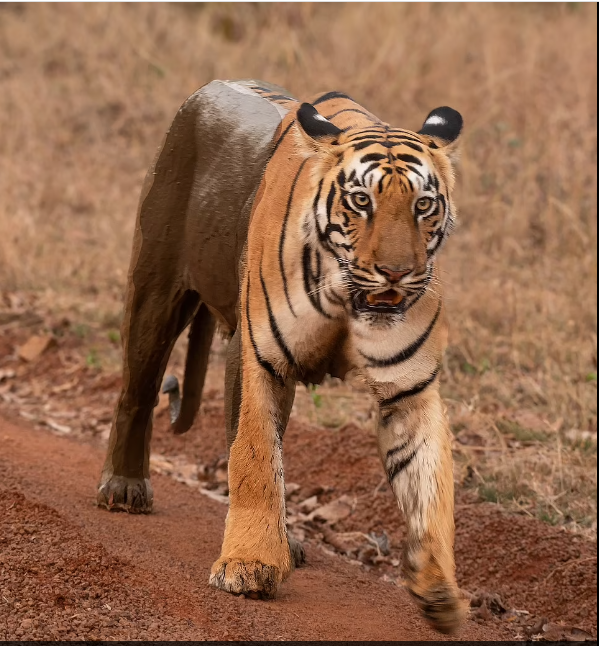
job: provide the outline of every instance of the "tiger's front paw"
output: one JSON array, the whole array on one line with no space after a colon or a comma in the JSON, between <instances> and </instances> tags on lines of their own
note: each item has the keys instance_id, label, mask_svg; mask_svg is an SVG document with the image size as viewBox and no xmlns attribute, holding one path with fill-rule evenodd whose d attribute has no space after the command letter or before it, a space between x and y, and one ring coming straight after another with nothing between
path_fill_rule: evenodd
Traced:
<instances>
[{"instance_id":1,"label":"tiger's front paw","mask_svg":"<svg viewBox=\"0 0 599 646\"><path fill-rule=\"evenodd\" d=\"M278 585L283 579L281 569L273 565L268 565L258 561L245 561L240 559L226 558L221 557L213 565L209 582L214 587L235 594L244 594L252 598L269 599L274 598Z\"/></svg>"},{"instance_id":2,"label":"tiger's front paw","mask_svg":"<svg viewBox=\"0 0 599 646\"><path fill-rule=\"evenodd\" d=\"M418 594L411 590L410 592L420 607L426 619L435 629L444 634L455 634L460 628L464 622L468 611L468 602L462 595L458 589L454 589L448 585L440 585L437 587L427 591L423 594Z\"/></svg>"}]
</instances>

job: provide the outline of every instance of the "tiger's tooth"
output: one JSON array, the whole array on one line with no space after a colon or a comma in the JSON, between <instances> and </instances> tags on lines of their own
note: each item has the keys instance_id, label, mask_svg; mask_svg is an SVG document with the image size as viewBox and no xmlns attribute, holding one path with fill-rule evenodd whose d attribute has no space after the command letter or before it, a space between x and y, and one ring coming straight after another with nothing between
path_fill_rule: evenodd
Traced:
<instances>
[{"instance_id":1,"label":"tiger's tooth","mask_svg":"<svg viewBox=\"0 0 599 646\"><path fill-rule=\"evenodd\" d=\"M400 294L396 292L394 298L393 296L392 304L395 305L399 304L403 299L403 296Z\"/></svg>"},{"instance_id":2,"label":"tiger's tooth","mask_svg":"<svg viewBox=\"0 0 599 646\"><path fill-rule=\"evenodd\" d=\"M376 295L372 294L367 294L367 299L368 303L372 305L376 304L377 300Z\"/></svg>"}]
</instances>

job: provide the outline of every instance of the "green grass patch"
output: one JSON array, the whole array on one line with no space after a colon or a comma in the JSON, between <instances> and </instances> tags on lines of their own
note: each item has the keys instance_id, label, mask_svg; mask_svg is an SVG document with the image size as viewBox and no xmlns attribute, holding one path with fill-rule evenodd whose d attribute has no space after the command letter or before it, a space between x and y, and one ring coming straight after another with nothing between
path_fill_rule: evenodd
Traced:
<instances>
[{"instance_id":1,"label":"green grass patch","mask_svg":"<svg viewBox=\"0 0 599 646\"><path fill-rule=\"evenodd\" d=\"M96 369L101 369L101 363L99 358L97 349L91 347L86 357L86 365L91 368Z\"/></svg>"},{"instance_id":2,"label":"green grass patch","mask_svg":"<svg viewBox=\"0 0 599 646\"><path fill-rule=\"evenodd\" d=\"M91 329L88 325L80 323L73 325L73 332L79 339L83 339L89 336Z\"/></svg>"},{"instance_id":3,"label":"green grass patch","mask_svg":"<svg viewBox=\"0 0 599 646\"><path fill-rule=\"evenodd\" d=\"M323 404L323 400L322 395L316 393L317 385L311 384L308 388L309 393L313 403L316 408L321 408Z\"/></svg>"},{"instance_id":4,"label":"green grass patch","mask_svg":"<svg viewBox=\"0 0 599 646\"><path fill-rule=\"evenodd\" d=\"M548 434L541 431L533 430L522 426L516 422L504 419L499 419L495 422L497 427L503 434L513 436L517 441L524 442L547 442L550 438Z\"/></svg>"}]
</instances>

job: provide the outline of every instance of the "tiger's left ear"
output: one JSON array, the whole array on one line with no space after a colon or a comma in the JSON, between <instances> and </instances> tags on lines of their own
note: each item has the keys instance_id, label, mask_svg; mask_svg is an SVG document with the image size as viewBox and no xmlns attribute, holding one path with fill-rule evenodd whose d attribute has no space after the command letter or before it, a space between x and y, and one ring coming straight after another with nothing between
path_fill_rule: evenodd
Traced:
<instances>
[{"instance_id":1,"label":"tiger's left ear","mask_svg":"<svg viewBox=\"0 0 599 646\"><path fill-rule=\"evenodd\" d=\"M343 131L319 113L314 106L308 103L302 103L297 112L297 120L303 132L318 144L335 144L338 137Z\"/></svg>"},{"instance_id":2,"label":"tiger's left ear","mask_svg":"<svg viewBox=\"0 0 599 646\"><path fill-rule=\"evenodd\" d=\"M428 144L430 148L442 148L443 150L452 161L457 156L457 152L459 139L463 126L463 119L460 113L449 107L445 106L434 109L428 116L418 134L430 137Z\"/></svg>"}]
</instances>

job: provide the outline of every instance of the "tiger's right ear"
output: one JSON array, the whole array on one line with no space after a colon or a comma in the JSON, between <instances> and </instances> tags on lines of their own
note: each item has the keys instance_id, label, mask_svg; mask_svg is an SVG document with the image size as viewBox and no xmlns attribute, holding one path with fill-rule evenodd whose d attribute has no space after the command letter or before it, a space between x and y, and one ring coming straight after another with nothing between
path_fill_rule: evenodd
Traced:
<instances>
[{"instance_id":1,"label":"tiger's right ear","mask_svg":"<svg viewBox=\"0 0 599 646\"><path fill-rule=\"evenodd\" d=\"M302 103L297 112L297 120L303 132L318 144L335 144L338 137L343 131L319 113L314 106L308 103Z\"/></svg>"},{"instance_id":2,"label":"tiger's right ear","mask_svg":"<svg viewBox=\"0 0 599 646\"><path fill-rule=\"evenodd\" d=\"M459 142L463 127L463 118L459 112L449 107L445 106L436 109L430 112L418 134L425 136L429 146L436 149L441 148L448 158L453 162L457 161L459 150Z\"/></svg>"}]
</instances>

